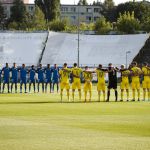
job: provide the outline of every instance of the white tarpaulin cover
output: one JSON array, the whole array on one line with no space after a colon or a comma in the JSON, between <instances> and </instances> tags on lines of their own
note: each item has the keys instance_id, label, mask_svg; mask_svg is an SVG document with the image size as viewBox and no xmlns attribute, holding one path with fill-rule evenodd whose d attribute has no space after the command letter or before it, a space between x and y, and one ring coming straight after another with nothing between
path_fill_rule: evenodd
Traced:
<instances>
[{"instance_id":1,"label":"white tarpaulin cover","mask_svg":"<svg viewBox=\"0 0 150 150\"><path fill-rule=\"evenodd\" d=\"M80 35L80 64L87 65L92 65L101 63L102 64L109 64L107 63L111 62L114 64L125 64L126 60L126 51L131 51L131 52L128 56L128 63L132 62L133 58L137 55L139 51L144 45L149 36L148 34L139 34L135 35ZM67 64L72 64L77 61L77 54L78 45L77 41L78 35L76 34L62 33L50 32L46 48L43 56L42 63L45 64L49 63L52 64L56 63L58 64L62 64L65 62L69 63Z\"/></svg>"},{"instance_id":2,"label":"white tarpaulin cover","mask_svg":"<svg viewBox=\"0 0 150 150\"><path fill-rule=\"evenodd\" d=\"M20 64L24 63L29 64L37 64L43 49L43 43L45 42L47 34L47 32L37 33L31 33L23 32L25 33L19 32L9 32L3 33L4 32L0 33L0 64L3 64L7 62L10 63L16 62L16 63Z\"/></svg>"}]
</instances>

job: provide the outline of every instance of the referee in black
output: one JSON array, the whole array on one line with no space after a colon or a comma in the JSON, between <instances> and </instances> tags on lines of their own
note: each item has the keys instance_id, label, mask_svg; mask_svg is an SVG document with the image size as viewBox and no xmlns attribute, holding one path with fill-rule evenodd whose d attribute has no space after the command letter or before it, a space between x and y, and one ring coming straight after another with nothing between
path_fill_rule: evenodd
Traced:
<instances>
[{"instance_id":1,"label":"referee in black","mask_svg":"<svg viewBox=\"0 0 150 150\"><path fill-rule=\"evenodd\" d=\"M107 100L105 101L109 102L110 94L110 90L113 89L114 89L115 95L115 100L116 102L118 98L117 85L117 71L118 69L113 67L111 62L110 64L109 62L108 67L108 85Z\"/></svg>"}]
</instances>

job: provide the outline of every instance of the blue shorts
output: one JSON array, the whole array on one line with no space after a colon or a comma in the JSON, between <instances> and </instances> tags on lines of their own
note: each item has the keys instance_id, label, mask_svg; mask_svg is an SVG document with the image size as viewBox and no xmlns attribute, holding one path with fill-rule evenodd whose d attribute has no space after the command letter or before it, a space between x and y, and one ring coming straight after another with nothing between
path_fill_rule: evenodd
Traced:
<instances>
[{"instance_id":1,"label":"blue shorts","mask_svg":"<svg viewBox=\"0 0 150 150\"><path fill-rule=\"evenodd\" d=\"M21 80L20 81L21 84L26 84L27 82L27 80L25 79L23 79Z\"/></svg>"},{"instance_id":2,"label":"blue shorts","mask_svg":"<svg viewBox=\"0 0 150 150\"><path fill-rule=\"evenodd\" d=\"M47 83L51 83L52 82L51 79L46 79L45 82Z\"/></svg>"},{"instance_id":3,"label":"blue shorts","mask_svg":"<svg viewBox=\"0 0 150 150\"><path fill-rule=\"evenodd\" d=\"M3 84L4 83L9 83L9 78L4 78Z\"/></svg>"},{"instance_id":4,"label":"blue shorts","mask_svg":"<svg viewBox=\"0 0 150 150\"><path fill-rule=\"evenodd\" d=\"M16 79L12 79L12 81L11 79L12 83L18 83L17 77Z\"/></svg>"},{"instance_id":5,"label":"blue shorts","mask_svg":"<svg viewBox=\"0 0 150 150\"><path fill-rule=\"evenodd\" d=\"M31 79L30 78L29 83L35 83L35 79Z\"/></svg>"},{"instance_id":6,"label":"blue shorts","mask_svg":"<svg viewBox=\"0 0 150 150\"><path fill-rule=\"evenodd\" d=\"M44 79L38 79L38 83L44 83Z\"/></svg>"},{"instance_id":7,"label":"blue shorts","mask_svg":"<svg viewBox=\"0 0 150 150\"><path fill-rule=\"evenodd\" d=\"M53 83L59 83L59 79L53 79Z\"/></svg>"}]
</instances>

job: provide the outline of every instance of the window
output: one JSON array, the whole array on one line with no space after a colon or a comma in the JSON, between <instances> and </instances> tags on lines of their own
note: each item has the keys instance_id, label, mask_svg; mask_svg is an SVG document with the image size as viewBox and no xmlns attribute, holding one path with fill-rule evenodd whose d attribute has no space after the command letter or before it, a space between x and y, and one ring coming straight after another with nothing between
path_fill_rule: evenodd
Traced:
<instances>
[{"instance_id":1,"label":"window","mask_svg":"<svg viewBox=\"0 0 150 150\"><path fill-rule=\"evenodd\" d=\"M71 12L76 12L76 8L75 7L71 7Z\"/></svg>"},{"instance_id":2,"label":"window","mask_svg":"<svg viewBox=\"0 0 150 150\"><path fill-rule=\"evenodd\" d=\"M94 13L100 13L100 8L94 8Z\"/></svg>"},{"instance_id":3,"label":"window","mask_svg":"<svg viewBox=\"0 0 150 150\"><path fill-rule=\"evenodd\" d=\"M92 19L92 17L90 16L86 16L86 20L89 21L93 20Z\"/></svg>"},{"instance_id":4,"label":"window","mask_svg":"<svg viewBox=\"0 0 150 150\"><path fill-rule=\"evenodd\" d=\"M68 12L68 7L62 7L61 10L63 12Z\"/></svg>"},{"instance_id":5,"label":"window","mask_svg":"<svg viewBox=\"0 0 150 150\"><path fill-rule=\"evenodd\" d=\"M76 16L71 16L71 19L74 20L76 19Z\"/></svg>"},{"instance_id":6,"label":"window","mask_svg":"<svg viewBox=\"0 0 150 150\"><path fill-rule=\"evenodd\" d=\"M92 12L92 8L87 8L87 12L90 13Z\"/></svg>"}]
</instances>

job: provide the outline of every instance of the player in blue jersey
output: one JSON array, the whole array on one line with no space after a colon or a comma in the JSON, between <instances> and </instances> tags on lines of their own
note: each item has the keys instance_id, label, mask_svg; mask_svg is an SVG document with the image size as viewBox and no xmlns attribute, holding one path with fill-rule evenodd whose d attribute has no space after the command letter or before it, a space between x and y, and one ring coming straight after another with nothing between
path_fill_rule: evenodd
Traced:
<instances>
[{"instance_id":1,"label":"player in blue jersey","mask_svg":"<svg viewBox=\"0 0 150 150\"><path fill-rule=\"evenodd\" d=\"M0 68L0 94L1 92L1 82L2 78L1 80L2 76L2 70Z\"/></svg>"},{"instance_id":2,"label":"player in blue jersey","mask_svg":"<svg viewBox=\"0 0 150 150\"><path fill-rule=\"evenodd\" d=\"M14 64L13 62L13 67L11 68L12 76L11 90L11 92L12 94L13 86L15 83L15 93L17 93L17 89L18 77L18 69L15 62Z\"/></svg>"},{"instance_id":3,"label":"player in blue jersey","mask_svg":"<svg viewBox=\"0 0 150 150\"><path fill-rule=\"evenodd\" d=\"M26 87L27 82L27 76L26 78L27 74L27 69L25 68L25 64L22 64L22 67L20 69L20 93L22 93L22 87L24 83L25 93L28 93L26 92L27 86Z\"/></svg>"},{"instance_id":4,"label":"player in blue jersey","mask_svg":"<svg viewBox=\"0 0 150 150\"><path fill-rule=\"evenodd\" d=\"M34 65L32 65L30 70L29 71L30 76L29 87L29 93L31 90L31 86L33 83L34 92L35 94L35 88L36 78L35 80L36 71L34 67Z\"/></svg>"},{"instance_id":5,"label":"player in blue jersey","mask_svg":"<svg viewBox=\"0 0 150 150\"><path fill-rule=\"evenodd\" d=\"M47 92L47 87L49 83L50 86L50 92L51 94L52 84L52 79L51 81L52 75L52 69L50 68L50 64L47 64L47 68L45 68L46 79L45 83L46 81L45 86L45 92Z\"/></svg>"},{"instance_id":6,"label":"player in blue jersey","mask_svg":"<svg viewBox=\"0 0 150 150\"><path fill-rule=\"evenodd\" d=\"M55 83L57 86L57 94L59 90L59 67L58 69L57 64L54 64L54 67L52 71L53 73L52 79L53 83L53 92L54 90Z\"/></svg>"},{"instance_id":7,"label":"player in blue jersey","mask_svg":"<svg viewBox=\"0 0 150 150\"><path fill-rule=\"evenodd\" d=\"M39 87L41 83L42 85L42 91L44 94L44 69L42 68L42 64L40 64L38 70L37 68L38 78L38 85L37 89L38 87L38 93L39 91Z\"/></svg>"},{"instance_id":8,"label":"player in blue jersey","mask_svg":"<svg viewBox=\"0 0 150 150\"><path fill-rule=\"evenodd\" d=\"M6 63L6 65L2 70L2 72L4 76L3 87L3 91L2 91L4 94L5 84L7 84L8 94L9 92L9 84L10 80L9 82L10 76L10 69L8 63Z\"/></svg>"}]
</instances>

